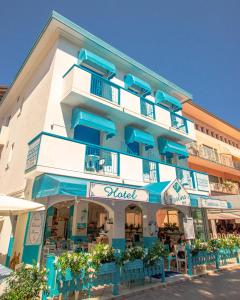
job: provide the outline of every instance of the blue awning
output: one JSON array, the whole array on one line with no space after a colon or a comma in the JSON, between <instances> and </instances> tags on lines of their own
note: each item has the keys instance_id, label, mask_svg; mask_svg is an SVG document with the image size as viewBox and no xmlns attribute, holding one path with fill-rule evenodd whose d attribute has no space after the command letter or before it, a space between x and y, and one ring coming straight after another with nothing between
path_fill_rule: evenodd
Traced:
<instances>
[{"instance_id":1,"label":"blue awning","mask_svg":"<svg viewBox=\"0 0 240 300\"><path fill-rule=\"evenodd\" d=\"M102 117L89 112L83 110L79 108L75 108L72 113L72 128L74 128L78 125L82 125L93 128L106 133L107 134L107 138L110 138L116 135L116 127L114 123L112 121Z\"/></svg>"},{"instance_id":2,"label":"blue awning","mask_svg":"<svg viewBox=\"0 0 240 300\"><path fill-rule=\"evenodd\" d=\"M179 144L170 140L165 139L163 138L159 138L158 141L159 150L160 154L165 155L170 157L174 154L176 154L180 157L178 158L187 158L189 155L186 146Z\"/></svg>"},{"instance_id":3,"label":"blue awning","mask_svg":"<svg viewBox=\"0 0 240 300\"><path fill-rule=\"evenodd\" d=\"M199 204L199 200L200 196L198 195L193 194L189 194L191 203L191 207L199 207L200 205Z\"/></svg>"},{"instance_id":4,"label":"blue awning","mask_svg":"<svg viewBox=\"0 0 240 300\"><path fill-rule=\"evenodd\" d=\"M116 69L115 65L108 61L85 49L81 49L81 51L79 53L79 64L85 67L90 69L99 74L110 79L116 75Z\"/></svg>"},{"instance_id":5,"label":"blue awning","mask_svg":"<svg viewBox=\"0 0 240 300\"><path fill-rule=\"evenodd\" d=\"M79 196L86 197L87 187L87 180L76 178L65 176L47 174L43 174L36 178L35 179L33 187L32 197L35 199L37 198L41 198L51 196L60 195Z\"/></svg>"},{"instance_id":6,"label":"blue awning","mask_svg":"<svg viewBox=\"0 0 240 300\"><path fill-rule=\"evenodd\" d=\"M172 108L173 110L177 111L182 109L182 105L180 101L174 97L169 95L168 94L163 92L159 90L157 90L155 96L155 100L156 104L162 104L160 103L166 104Z\"/></svg>"},{"instance_id":7,"label":"blue awning","mask_svg":"<svg viewBox=\"0 0 240 300\"><path fill-rule=\"evenodd\" d=\"M131 74L128 74L124 77L125 87L128 89L133 91L134 92L143 96L150 95L152 91L150 85L144 81L137 77Z\"/></svg>"},{"instance_id":8,"label":"blue awning","mask_svg":"<svg viewBox=\"0 0 240 300\"><path fill-rule=\"evenodd\" d=\"M143 187L149 192L149 202L154 203L161 203L161 194L166 188L170 183L170 181L166 181L164 182L160 182L149 184Z\"/></svg>"},{"instance_id":9,"label":"blue awning","mask_svg":"<svg viewBox=\"0 0 240 300\"><path fill-rule=\"evenodd\" d=\"M125 128L125 140L126 144L137 142L145 145L145 149L148 150L154 147L154 139L152 135L141 130L140 130L130 126Z\"/></svg>"}]
</instances>

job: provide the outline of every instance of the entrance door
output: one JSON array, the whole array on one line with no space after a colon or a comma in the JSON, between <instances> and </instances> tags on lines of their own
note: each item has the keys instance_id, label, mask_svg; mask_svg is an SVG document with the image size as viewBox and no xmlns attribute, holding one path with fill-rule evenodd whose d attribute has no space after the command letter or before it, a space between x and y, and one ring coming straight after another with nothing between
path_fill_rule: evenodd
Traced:
<instances>
[{"instance_id":1,"label":"entrance door","mask_svg":"<svg viewBox=\"0 0 240 300\"><path fill-rule=\"evenodd\" d=\"M137 245L143 245L143 223L142 212L141 208L135 205L130 205L126 207L125 212L125 229L126 247L129 247Z\"/></svg>"}]
</instances>

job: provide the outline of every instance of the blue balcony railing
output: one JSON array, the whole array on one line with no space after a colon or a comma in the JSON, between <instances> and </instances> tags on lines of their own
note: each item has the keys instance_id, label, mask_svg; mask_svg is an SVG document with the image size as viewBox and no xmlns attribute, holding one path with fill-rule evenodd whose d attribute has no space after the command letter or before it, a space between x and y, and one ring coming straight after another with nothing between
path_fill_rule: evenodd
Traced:
<instances>
[{"instance_id":1,"label":"blue balcony railing","mask_svg":"<svg viewBox=\"0 0 240 300\"><path fill-rule=\"evenodd\" d=\"M140 101L141 114L154 120L155 120L155 108L154 104L149 101L145 99L141 98Z\"/></svg>"},{"instance_id":2,"label":"blue balcony railing","mask_svg":"<svg viewBox=\"0 0 240 300\"><path fill-rule=\"evenodd\" d=\"M185 133L188 133L187 119L175 113L171 112L171 126Z\"/></svg>"},{"instance_id":3,"label":"blue balcony railing","mask_svg":"<svg viewBox=\"0 0 240 300\"><path fill-rule=\"evenodd\" d=\"M146 160L142 160L143 166L143 181L147 182L151 182L151 183L160 181L158 179L158 172L157 163L152 161Z\"/></svg>"},{"instance_id":4,"label":"blue balcony railing","mask_svg":"<svg viewBox=\"0 0 240 300\"><path fill-rule=\"evenodd\" d=\"M94 146L87 146L86 148L85 161L85 171L97 174L115 176L119 176L119 157L118 153L113 152L105 150L100 147Z\"/></svg>"},{"instance_id":5,"label":"blue balcony railing","mask_svg":"<svg viewBox=\"0 0 240 300\"><path fill-rule=\"evenodd\" d=\"M120 104L120 88L109 81L96 75L92 74L91 77L91 88L90 92L93 94L108 100L109 101L114 102L112 103Z\"/></svg>"}]
</instances>

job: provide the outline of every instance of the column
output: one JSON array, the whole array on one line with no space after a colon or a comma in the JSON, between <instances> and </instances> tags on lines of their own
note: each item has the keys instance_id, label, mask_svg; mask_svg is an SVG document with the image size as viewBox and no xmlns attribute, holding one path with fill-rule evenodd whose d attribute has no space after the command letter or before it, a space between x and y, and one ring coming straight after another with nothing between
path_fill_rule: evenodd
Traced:
<instances>
[{"instance_id":1,"label":"column","mask_svg":"<svg viewBox=\"0 0 240 300\"><path fill-rule=\"evenodd\" d=\"M79 200L81 201L79 203L75 203L74 206L72 221L72 234L71 239L75 242L82 242L87 241L87 235L88 215L88 202Z\"/></svg>"}]
</instances>

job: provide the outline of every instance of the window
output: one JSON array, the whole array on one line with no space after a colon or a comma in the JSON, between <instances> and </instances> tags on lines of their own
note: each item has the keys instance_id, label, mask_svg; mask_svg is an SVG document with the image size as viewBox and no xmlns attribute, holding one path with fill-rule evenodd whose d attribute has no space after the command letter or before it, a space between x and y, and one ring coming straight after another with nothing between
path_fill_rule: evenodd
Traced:
<instances>
[{"instance_id":1,"label":"window","mask_svg":"<svg viewBox=\"0 0 240 300\"><path fill-rule=\"evenodd\" d=\"M209 134L209 130L207 129L206 129L206 134L210 135Z\"/></svg>"},{"instance_id":2,"label":"window","mask_svg":"<svg viewBox=\"0 0 240 300\"><path fill-rule=\"evenodd\" d=\"M11 146L11 148L10 148L8 157L6 169L8 169L12 160L14 147L14 142Z\"/></svg>"},{"instance_id":3,"label":"window","mask_svg":"<svg viewBox=\"0 0 240 300\"><path fill-rule=\"evenodd\" d=\"M87 127L83 125L79 125L75 127L74 132L74 139L88 143L99 145L100 145L100 131L97 130L89 127Z\"/></svg>"},{"instance_id":4,"label":"window","mask_svg":"<svg viewBox=\"0 0 240 300\"><path fill-rule=\"evenodd\" d=\"M216 138L219 139L219 135L217 134L216 133Z\"/></svg>"},{"instance_id":5,"label":"window","mask_svg":"<svg viewBox=\"0 0 240 300\"><path fill-rule=\"evenodd\" d=\"M195 123L195 129L198 130L199 130L199 128L198 124Z\"/></svg>"},{"instance_id":6,"label":"window","mask_svg":"<svg viewBox=\"0 0 240 300\"><path fill-rule=\"evenodd\" d=\"M223 141L223 137L221 136L220 135L220 140Z\"/></svg>"},{"instance_id":7,"label":"window","mask_svg":"<svg viewBox=\"0 0 240 300\"><path fill-rule=\"evenodd\" d=\"M209 182L212 183L219 183L219 178L217 176L209 175Z\"/></svg>"},{"instance_id":8,"label":"window","mask_svg":"<svg viewBox=\"0 0 240 300\"><path fill-rule=\"evenodd\" d=\"M205 130L204 127L201 127L201 130L204 134Z\"/></svg>"},{"instance_id":9,"label":"window","mask_svg":"<svg viewBox=\"0 0 240 300\"><path fill-rule=\"evenodd\" d=\"M211 136L214 137L214 133L215 132L211 131Z\"/></svg>"},{"instance_id":10,"label":"window","mask_svg":"<svg viewBox=\"0 0 240 300\"><path fill-rule=\"evenodd\" d=\"M7 118L6 123L6 127L8 127L11 119L11 115Z\"/></svg>"}]
</instances>

